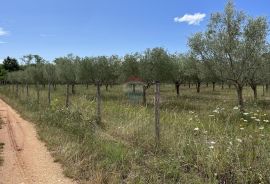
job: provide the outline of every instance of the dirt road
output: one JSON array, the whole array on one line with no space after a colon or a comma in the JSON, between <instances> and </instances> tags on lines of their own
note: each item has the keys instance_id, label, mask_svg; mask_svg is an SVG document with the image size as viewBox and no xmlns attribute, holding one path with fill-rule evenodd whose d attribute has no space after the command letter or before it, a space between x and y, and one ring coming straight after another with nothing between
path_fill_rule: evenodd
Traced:
<instances>
[{"instance_id":1,"label":"dirt road","mask_svg":"<svg viewBox=\"0 0 270 184\"><path fill-rule=\"evenodd\" d=\"M63 175L61 167L58 163L54 163L52 157L42 142L38 140L34 125L29 122L22 119L19 114L3 101L0 98L0 115L4 122L3 128L0 131L0 142L4 142L4 154L3 152L4 161L3 165L0 169L0 184L69 184L76 183L71 180L67 178Z\"/></svg>"}]
</instances>

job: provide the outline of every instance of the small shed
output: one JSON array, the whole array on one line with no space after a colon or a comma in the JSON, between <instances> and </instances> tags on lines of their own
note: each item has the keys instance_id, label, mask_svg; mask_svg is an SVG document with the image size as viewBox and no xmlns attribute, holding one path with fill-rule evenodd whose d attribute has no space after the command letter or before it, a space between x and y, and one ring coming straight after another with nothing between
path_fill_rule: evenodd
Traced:
<instances>
[{"instance_id":1,"label":"small shed","mask_svg":"<svg viewBox=\"0 0 270 184\"><path fill-rule=\"evenodd\" d=\"M130 101L134 103L140 103L143 97L143 89L144 83L142 79L136 76L130 76L126 81L124 85L124 89L125 93Z\"/></svg>"}]
</instances>

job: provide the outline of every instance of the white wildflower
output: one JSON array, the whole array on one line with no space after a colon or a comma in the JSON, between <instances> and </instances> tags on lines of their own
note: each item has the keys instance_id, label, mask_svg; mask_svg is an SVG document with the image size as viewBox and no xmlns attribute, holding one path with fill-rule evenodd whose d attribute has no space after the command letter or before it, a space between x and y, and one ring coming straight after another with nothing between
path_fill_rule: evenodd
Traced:
<instances>
[{"instance_id":1,"label":"white wildflower","mask_svg":"<svg viewBox=\"0 0 270 184\"><path fill-rule=\"evenodd\" d=\"M263 130L265 128L262 126L258 128L261 130Z\"/></svg>"},{"instance_id":2,"label":"white wildflower","mask_svg":"<svg viewBox=\"0 0 270 184\"><path fill-rule=\"evenodd\" d=\"M247 113L243 113L244 116L245 114L245 116L249 114L250 113L245 112Z\"/></svg>"},{"instance_id":3,"label":"white wildflower","mask_svg":"<svg viewBox=\"0 0 270 184\"><path fill-rule=\"evenodd\" d=\"M217 109L212 112L214 113L219 113L219 111Z\"/></svg>"},{"instance_id":4,"label":"white wildflower","mask_svg":"<svg viewBox=\"0 0 270 184\"><path fill-rule=\"evenodd\" d=\"M243 121L245 122L249 122L248 121L244 119Z\"/></svg>"},{"instance_id":5,"label":"white wildflower","mask_svg":"<svg viewBox=\"0 0 270 184\"><path fill-rule=\"evenodd\" d=\"M234 110L238 110L239 108L240 107L236 106L232 109Z\"/></svg>"},{"instance_id":6,"label":"white wildflower","mask_svg":"<svg viewBox=\"0 0 270 184\"><path fill-rule=\"evenodd\" d=\"M260 122L260 119L255 119L255 121Z\"/></svg>"},{"instance_id":7,"label":"white wildflower","mask_svg":"<svg viewBox=\"0 0 270 184\"><path fill-rule=\"evenodd\" d=\"M240 130L244 130L243 126L242 128L241 126Z\"/></svg>"},{"instance_id":8,"label":"white wildflower","mask_svg":"<svg viewBox=\"0 0 270 184\"><path fill-rule=\"evenodd\" d=\"M193 129L195 130L193 131L198 131L200 129L197 127Z\"/></svg>"},{"instance_id":9,"label":"white wildflower","mask_svg":"<svg viewBox=\"0 0 270 184\"><path fill-rule=\"evenodd\" d=\"M264 122L269 123L269 120L263 120Z\"/></svg>"},{"instance_id":10,"label":"white wildflower","mask_svg":"<svg viewBox=\"0 0 270 184\"><path fill-rule=\"evenodd\" d=\"M211 149L214 149L214 146L212 145L208 147Z\"/></svg>"},{"instance_id":11,"label":"white wildflower","mask_svg":"<svg viewBox=\"0 0 270 184\"><path fill-rule=\"evenodd\" d=\"M228 143L231 145L233 145L231 141Z\"/></svg>"},{"instance_id":12,"label":"white wildflower","mask_svg":"<svg viewBox=\"0 0 270 184\"><path fill-rule=\"evenodd\" d=\"M216 142L215 141L211 141L210 144L216 144Z\"/></svg>"},{"instance_id":13,"label":"white wildflower","mask_svg":"<svg viewBox=\"0 0 270 184\"><path fill-rule=\"evenodd\" d=\"M209 117L214 117L214 115L210 114Z\"/></svg>"},{"instance_id":14,"label":"white wildflower","mask_svg":"<svg viewBox=\"0 0 270 184\"><path fill-rule=\"evenodd\" d=\"M236 140L240 143L242 143L242 140L238 138Z\"/></svg>"},{"instance_id":15,"label":"white wildflower","mask_svg":"<svg viewBox=\"0 0 270 184\"><path fill-rule=\"evenodd\" d=\"M251 116L251 119L255 119L257 118L253 116L252 118Z\"/></svg>"}]
</instances>

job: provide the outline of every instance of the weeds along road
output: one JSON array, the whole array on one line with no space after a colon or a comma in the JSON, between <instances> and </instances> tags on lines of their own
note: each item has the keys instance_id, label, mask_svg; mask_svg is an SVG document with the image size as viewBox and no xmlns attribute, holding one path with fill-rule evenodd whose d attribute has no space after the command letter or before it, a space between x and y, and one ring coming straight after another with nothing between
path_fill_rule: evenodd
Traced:
<instances>
[{"instance_id":1,"label":"weeds along road","mask_svg":"<svg viewBox=\"0 0 270 184\"><path fill-rule=\"evenodd\" d=\"M2 129L0 129L0 142L4 142L4 150L3 155L4 161L3 166L0 166L0 184L65 184L69 184L76 183L63 176L61 166L57 163L55 163L52 157L46 148L44 144L37 138L37 134L35 130L34 125L29 122L22 119L18 113L10 107L10 106L0 99L0 115L4 123Z\"/></svg>"}]
</instances>

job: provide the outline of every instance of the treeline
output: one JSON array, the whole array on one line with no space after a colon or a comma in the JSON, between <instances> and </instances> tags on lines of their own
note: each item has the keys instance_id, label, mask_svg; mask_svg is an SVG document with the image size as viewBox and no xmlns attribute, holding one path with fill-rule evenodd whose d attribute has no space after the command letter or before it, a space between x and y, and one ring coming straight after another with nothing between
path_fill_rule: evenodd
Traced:
<instances>
[{"instance_id":1,"label":"treeline","mask_svg":"<svg viewBox=\"0 0 270 184\"><path fill-rule=\"evenodd\" d=\"M37 55L28 55L23 57L24 64L21 66L21 70L8 73L6 80L10 83L15 85L24 84L27 90L29 84L35 84L37 91L37 98L39 102L39 91L40 85L48 85L48 101L50 105L51 97L50 96L51 87L57 84L65 84L67 88L66 97L66 106L69 106L69 95L70 87L73 94L75 93L75 84L94 84L97 88L97 94L100 94L100 86L105 85L107 89L109 85L119 84L123 83L133 76L138 77L144 82L143 91L144 97L143 103L146 104L146 94L147 90L151 85L159 83L171 83L175 84L176 95L180 95L180 85L195 83L199 94L202 83L211 83L214 91L216 82L223 86L225 84L234 86L238 95L238 100L240 108L243 112L243 90L244 86L249 85L254 92L254 99L257 100L257 86L262 84L267 92L270 81L270 50L267 42L268 30L268 24L265 17L252 18L241 12L236 10L233 3L229 1L223 13L218 13L212 14L209 23L205 32L198 33L190 37L188 44L190 48L189 52L185 54L171 54L163 48L158 48L148 49L141 53L129 54L123 57L116 56L82 57L70 55L63 57L57 58L52 62L48 62Z\"/></svg>"}]
</instances>

